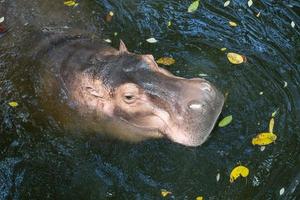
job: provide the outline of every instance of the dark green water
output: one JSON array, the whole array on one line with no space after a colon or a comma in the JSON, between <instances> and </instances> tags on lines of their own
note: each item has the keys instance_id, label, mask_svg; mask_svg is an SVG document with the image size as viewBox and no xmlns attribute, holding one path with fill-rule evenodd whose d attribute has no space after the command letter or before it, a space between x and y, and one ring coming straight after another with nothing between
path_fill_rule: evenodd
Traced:
<instances>
[{"instance_id":1,"label":"dark green water","mask_svg":"<svg viewBox=\"0 0 300 200\"><path fill-rule=\"evenodd\" d=\"M177 75L189 78L206 74L206 78L217 85L228 96L221 118L231 114L234 118L231 124L223 128L216 127L205 144L196 148L189 148L164 140L148 141L137 144L132 144L116 141L104 141L96 135L81 132L77 133L67 132L61 128L61 124L42 108L33 83L34 72L22 57L26 50L21 48L24 38L31 36L24 23L42 23L34 18L37 11L28 8L40 5L34 4L35 0L26 1L22 12L5 7L5 0L0 3L0 17L5 16L6 25L11 30L0 38L0 199L163 199L159 191L164 188L173 193L165 199L193 199L200 195L207 199L300 199L300 16L300 1L257 1L249 8L246 1L232 1L228 7L223 8L224 1L202 1L198 10L194 14L187 13L187 8L192 1L142 0L104 0L80 2L77 8L61 7L66 16L58 16L50 25L80 26L112 40L115 47L121 38L127 45L129 50L138 53L151 53L157 58L164 56L173 56L177 62L167 69ZM278 137L275 144L267 145L264 151L251 144L251 139L258 133L267 131L271 113L278 109L274 130ZM229 175L232 169L239 164L247 166L251 172L247 178L241 178L233 183L229 183ZM231 65L225 56L230 50L247 56L247 62L240 65ZM62 4L63 1L44 1L43 8L47 10L55 9L55 4ZM106 23L103 19L109 11L113 11L115 15L110 23ZM153 36L160 42L150 45L144 40ZM14 109L7 104L11 101L17 101L20 105ZM238 22L237 28L229 27L228 21ZM20 16L22 20L19 25L12 16ZM45 14L43 20L48 21L47 12L41 12L39 16ZM221 47L227 47L227 52L220 51ZM283 187L285 192L280 196L279 192ZM220 181L216 180L216 175L220 173ZM293 20L296 24L294 28L290 25ZM261 11L260 17L254 16ZM173 24L168 27L168 20Z\"/></svg>"}]
</instances>

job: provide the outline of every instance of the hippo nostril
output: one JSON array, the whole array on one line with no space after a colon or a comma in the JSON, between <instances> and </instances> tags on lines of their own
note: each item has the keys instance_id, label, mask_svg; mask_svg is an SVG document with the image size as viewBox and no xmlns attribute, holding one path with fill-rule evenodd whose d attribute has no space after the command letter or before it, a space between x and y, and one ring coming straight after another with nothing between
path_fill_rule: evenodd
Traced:
<instances>
[{"instance_id":1,"label":"hippo nostril","mask_svg":"<svg viewBox=\"0 0 300 200\"><path fill-rule=\"evenodd\" d=\"M195 110L195 111L203 109L204 105L204 104L201 103L196 101L191 101L188 105L188 106L191 110Z\"/></svg>"},{"instance_id":2,"label":"hippo nostril","mask_svg":"<svg viewBox=\"0 0 300 200\"><path fill-rule=\"evenodd\" d=\"M191 104L190 103L189 108L193 110L198 110L202 108L204 106L201 104Z\"/></svg>"}]
</instances>

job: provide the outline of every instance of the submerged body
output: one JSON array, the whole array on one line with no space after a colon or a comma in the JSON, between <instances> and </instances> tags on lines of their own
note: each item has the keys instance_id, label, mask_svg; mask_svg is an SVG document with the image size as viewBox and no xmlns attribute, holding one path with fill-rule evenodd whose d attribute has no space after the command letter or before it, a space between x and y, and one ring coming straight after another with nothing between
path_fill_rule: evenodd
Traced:
<instances>
[{"instance_id":1,"label":"submerged body","mask_svg":"<svg viewBox=\"0 0 300 200\"><path fill-rule=\"evenodd\" d=\"M18 13L14 10L22 10L22 15L9 17L7 22L14 21L16 29L11 31L30 32L23 39L22 51L25 52L26 61L33 60L35 67L32 71L39 80L36 92L47 111L52 112L56 119L66 127L90 132L103 133L119 138L132 141L138 141L150 138L158 138L165 137L175 142L189 146L199 146L207 139L221 111L224 101L223 95L209 82L203 79L186 79L175 76L166 70L158 66L152 55L139 55L129 52L122 40L118 50L103 44L101 39L82 31L77 31L65 25L66 21L73 18L79 21L71 21L68 25L76 26L84 16L74 11L66 12L62 4L53 2L55 9L46 15L47 8L41 0L37 0L35 9L39 11L31 22L34 26L24 26L29 18L25 12L29 9L27 4L21 1L7 2L7 13ZM83 26L89 26L85 22ZM87 32L91 32L88 28Z\"/></svg>"},{"instance_id":2,"label":"submerged body","mask_svg":"<svg viewBox=\"0 0 300 200\"><path fill-rule=\"evenodd\" d=\"M121 40L119 50L107 46L99 41L80 34L67 35L63 34L47 34L47 38L33 51L32 59L38 58L42 60L41 64L42 90L45 91L44 100L46 105L50 105L47 99L59 97L58 102L63 99L64 105L69 107L78 116L75 121L69 119L69 126L78 126L92 132L104 132L115 137L132 141L138 141L150 138L166 137L175 142L189 146L197 146L202 144L211 132L223 106L224 96L210 83L202 78L186 79L175 76L157 65L152 55L139 55L129 52Z\"/></svg>"}]
</instances>

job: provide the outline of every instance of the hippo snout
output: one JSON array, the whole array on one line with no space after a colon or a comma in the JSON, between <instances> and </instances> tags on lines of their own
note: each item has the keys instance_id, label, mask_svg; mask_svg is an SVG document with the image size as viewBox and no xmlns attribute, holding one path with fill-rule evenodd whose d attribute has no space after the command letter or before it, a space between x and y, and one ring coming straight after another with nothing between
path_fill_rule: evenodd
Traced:
<instances>
[{"instance_id":1,"label":"hippo snout","mask_svg":"<svg viewBox=\"0 0 300 200\"><path fill-rule=\"evenodd\" d=\"M178 143L188 146L198 146L205 142L212 130L222 109L224 101L224 96L214 85L207 81L203 79L181 79L179 84L181 88L181 98L178 98L179 103L180 107L175 111L178 116L181 113L182 117L172 127L169 133L168 137L172 140ZM181 109L183 112L180 112Z\"/></svg>"}]
</instances>

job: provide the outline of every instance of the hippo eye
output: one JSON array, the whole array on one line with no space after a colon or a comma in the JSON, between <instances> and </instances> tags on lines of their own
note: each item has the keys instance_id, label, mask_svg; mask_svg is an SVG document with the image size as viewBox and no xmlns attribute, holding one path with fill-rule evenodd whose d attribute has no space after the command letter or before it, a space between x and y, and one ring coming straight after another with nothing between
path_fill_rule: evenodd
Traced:
<instances>
[{"instance_id":1,"label":"hippo eye","mask_svg":"<svg viewBox=\"0 0 300 200\"><path fill-rule=\"evenodd\" d=\"M126 93L125 95L124 93L124 98L123 98L125 102L129 104L134 103L136 99L134 95L130 93Z\"/></svg>"}]
</instances>

